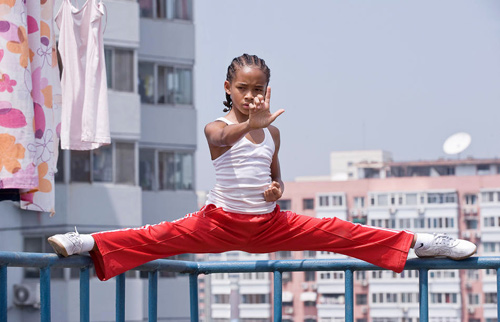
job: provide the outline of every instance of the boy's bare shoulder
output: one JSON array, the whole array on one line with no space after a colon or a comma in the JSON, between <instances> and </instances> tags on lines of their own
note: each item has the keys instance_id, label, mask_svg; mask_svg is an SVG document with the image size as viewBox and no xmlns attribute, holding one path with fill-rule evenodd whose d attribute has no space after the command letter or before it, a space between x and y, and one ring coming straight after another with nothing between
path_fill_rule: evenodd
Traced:
<instances>
[{"instance_id":1,"label":"boy's bare shoulder","mask_svg":"<svg viewBox=\"0 0 500 322\"><path fill-rule=\"evenodd\" d=\"M278 135L279 137L280 132L278 128L277 127L273 125L269 125L268 128L271 133L273 136Z\"/></svg>"},{"instance_id":2,"label":"boy's bare shoulder","mask_svg":"<svg viewBox=\"0 0 500 322\"><path fill-rule=\"evenodd\" d=\"M207 131L221 129L227 126L228 125L224 122L220 120L216 120L211 122L210 122L205 125L205 133L207 133Z\"/></svg>"}]
</instances>

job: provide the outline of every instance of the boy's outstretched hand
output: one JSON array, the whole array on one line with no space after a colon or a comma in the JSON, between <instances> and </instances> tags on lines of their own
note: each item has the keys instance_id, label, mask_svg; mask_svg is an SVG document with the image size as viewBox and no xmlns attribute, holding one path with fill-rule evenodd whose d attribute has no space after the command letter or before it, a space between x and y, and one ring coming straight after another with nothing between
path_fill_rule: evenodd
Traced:
<instances>
[{"instance_id":1,"label":"boy's outstretched hand","mask_svg":"<svg viewBox=\"0 0 500 322\"><path fill-rule=\"evenodd\" d=\"M273 202L278 200L280 199L282 195L282 191L281 186L278 182L274 181L273 181L269 187L264 193L264 195L265 201L269 202Z\"/></svg>"},{"instance_id":2,"label":"boy's outstretched hand","mask_svg":"<svg viewBox=\"0 0 500 322\"><path fill-rule=\"evenodd\" d=\"M269 85L266 91L265 98L260 94L254 98L254 102L249 104L249 126L254 129L264 128L268 126L280 115L284 112L284 109L281 109L272 114L270 112L270 105L271 89Z\"/></svg>"}]
</instances>

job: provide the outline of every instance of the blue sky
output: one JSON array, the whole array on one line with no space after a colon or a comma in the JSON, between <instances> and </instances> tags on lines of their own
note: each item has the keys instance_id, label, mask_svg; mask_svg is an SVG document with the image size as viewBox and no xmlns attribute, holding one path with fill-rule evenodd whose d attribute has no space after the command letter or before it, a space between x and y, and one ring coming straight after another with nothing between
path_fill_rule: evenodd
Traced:
<instances>
[{"instance_id":1,"label":"blue sky","mask_svg":"<svg viewBox=\"0 0 500 322\"><path fill-rule=\"evenodd\" d=\"M326 0L304 1L289 0L257 1L224 0L208 1L196 0L195 5L196 53L195 74L195 97L198 114L198 149L196 159L197 189L210 189L214 182L214 175L203 130L205 124L223 115L223 85L228 64L235 57L245 53L256 54L265 59L271 69L272 109L285 108L285 113L274 122L281 130L282 143L280 157L283 179L288 182L298 176L329 174L329 155L331 151L366 149L382 149L392 152L395 161L448 158L441 147L447 137L456 132L465 131L472 135L472 143L461 155L481 158L500 157L500 2L492 0L471 1L457 0L427 1L337 1Z\"/></svg>"}]
</instances>

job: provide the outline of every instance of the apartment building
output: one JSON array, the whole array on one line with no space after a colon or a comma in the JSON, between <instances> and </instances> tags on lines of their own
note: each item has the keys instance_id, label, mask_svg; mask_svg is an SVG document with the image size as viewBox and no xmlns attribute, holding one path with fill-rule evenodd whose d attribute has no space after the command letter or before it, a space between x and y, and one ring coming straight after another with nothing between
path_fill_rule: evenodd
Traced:
<instances>
[{"instance_id":1,"label":"apartment building","mask_svg":"<svg viewBox=\"0 0 500 322\"><path fill-rule=\"evenodd\" d=\"M316 217L336 217L357 223L392 229L406 229L416 232L438 232L473 241L478 245L478 254L482 256L499 255L500 248L500 159L457 159L426 161L393 162L390 153L382 151L348 151L331 153L332 174L320 177L301 177L292 182L285 182L286 190L279 203L282 209ZM445 321L496 322L496 272L492 270L430 270L429 275L430 320L436 322ZM419 317L418 288L418 271L408 271L398 274L388 271L355 272L354 279L355 322L417 322ZM282 321L332 322L344 320L344 273L336 271L296 272L283 274ZM270 254L269 259L342 258L346 256L327 252L284 252ZM231 321L227 315L218 317L217 322ZM269 321L253 315L251 322ZM261 298L263 302L268 299L272 305L272 296ZM224 278L217 281L224 284ZM410 258L415 256L411 250Z\"/></svg>"},{"instance_id":2,"label":"apartment building","mask_svg":"<svg viewBox=\"0 0 500 322\"><path fill-rule=\"evenodd\" d=\"M58 171L56 175L56 214L50 218L47 213L20 210L14 202L0 202L0 249L8 251L52 252L45 239L52 234L74 230L76 226L81 233L141 226L179 218L197 208L197 200L194 183L194 153L196 149L196 112L193 93L194 43L193 0L106 0L105 30L104 34L111 136L112 144L92 151L61 151L58 161ZM30 269L9 269L9 321L39 321L38 271ZM51 273L52 317L54 321L79 321L78 270L53 268ZM173 321L189 321L189 293L187 277L160 273L158 295L162 305L158 307L158 318ZM99 282L94 272L90 282L91 297L90 312L92 321L111 321L115 319L114 295L115 281ZM128 272L126 284L126 320L147 320L147 276L134 272ZM62 0L56 0L53 6L56 13ZM85 1L79 0L73 4L85 5Z\"/></svg>"}]
</instances>

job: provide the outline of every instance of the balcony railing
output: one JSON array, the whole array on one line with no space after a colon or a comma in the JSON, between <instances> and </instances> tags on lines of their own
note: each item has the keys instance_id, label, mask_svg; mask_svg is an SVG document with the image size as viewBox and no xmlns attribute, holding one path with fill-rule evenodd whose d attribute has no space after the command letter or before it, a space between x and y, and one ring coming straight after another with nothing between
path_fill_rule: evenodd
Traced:
<instances>
[{"instance_id":1,"label":"balcony railing","mask_svg":"<svg viewBox=\"0 0 500 322\"><path fill-rule=\"evenodd\" d=\"M165 271L189 274L191 321L198 321L199 316L198 305L198 275L202 274L223 273L272 272L274 276L274 315L274 321L281 321L282 303L282 273L292 271L345 271L345 322L353 322L354 312L353 272L362 271L383 270L378 267L359 260L352 259L318 260L309 259L307 260L283 260L275 261L271 260L226 262L198 262L163 260L153 261L134 269L148 272L148 309L149 321L157 321L158 271ZM0 252L0 321L7 321L7 267L34 267L40 269L40 321L45 322L51 321L50 280L50 270L57 267L74 268L80 268L80 321L89 321L90 317L89 294L89 270L92 266L92 262L88 256L73 256L66 258L61 258L54 254L11 252ZM419 313L421 322L429 322L428 271L435 269L496 269L497 295L497 317L500 317L500 310L498 304L500 300L500 257L474 257L460 261L454 261L446 259L409 259L404 270L419 270ZM125 274L116 277L116 321L125 321Z\"/></svg>"}]
</instances>

